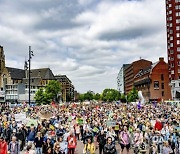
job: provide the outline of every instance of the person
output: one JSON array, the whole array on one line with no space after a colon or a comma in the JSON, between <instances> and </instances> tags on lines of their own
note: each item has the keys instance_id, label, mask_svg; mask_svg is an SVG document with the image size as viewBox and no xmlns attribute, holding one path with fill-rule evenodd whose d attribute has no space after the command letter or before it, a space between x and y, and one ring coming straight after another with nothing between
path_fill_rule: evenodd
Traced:
<instances>
[{"instance_id":1,"label":"person","mask_svg":"<svg viewBox=\"0 0 180 154\"><path fill-rule=\"evenodd\" d=\"M171 154L173 152L169 145L168 141L165 141L164 144L162 152L162 154Z\"/></svg>"},{"instance_id":2,"label":"person","mask_svg":"<svg viewBox=\"0 0 180 154\"><path fill-rule=\"evenodd\" d=\"M31 126L30 129L29 134L28 132L27 138L28 144L33 144L35 139L36 134L33 126Z\"/></svg>"},{"instance_id":3,"label":"person","mask_svg":"<svg viewBox=\"0 0 180 154\"><path fill-rule=\"evenodd\" d=\"M120 144L122 152L121 150L122 154L125 147L127 149L127 153L129 153L130 145L130 135L129 134L126 126L124 126L124 130L120 133Z\"/></svg>"},{"instance_id":4,"label":"person","mask_svg":"<svg viewBox=\"0 0 180 154\"><path fill-rule=\"evenodd\" d=\"M53 154L62 154L61 149L60 151L60 147L61 146L57 145L54 147Z\"/></svg>"},{"instance_id":5,"label":"person","mask_svg":"<svg viewBox=\"0 0 180 154\"><path fill-rule=\"evenodd\" d=\"M60 136L59 141L59 143L61 151L63 154L67 154L68 152L67 141L64 141L62 136L61 138Z\"/></svg>"},{"instance_id":6,"label":"person","mask_svg":"<svg viewBox=\"0 0 180 154\"><path fill-rule=\"evenodd\" d=\"M104 147L104 154L117 154L117 151L115 146L112 142L112 138L110 137L108 137L107 140L107 142Z\"/></svg>"},{"instance_id":7,"label":"person","mask_svg":"<svg viewBox=\"0 0 180 154\"><path fill-rule=\"evenodd\" d=\"M12 140L9 144L8 146L8 150L9 154L20 154L20 149L19 142L16 141L16 137L14 136L13 135Z\"/></svg>"},{"instance_id":8,"label":"person","mask_svg":"<svg viewBox=\"0 0 180 154\"><path fill-rule=\"evenodd\" d=\"M27 147L25 153L26 154L35 154L35 152L32 148L32 145L27 145Z\"/></svg>"},{"instance_id":9,"label":"person","mask_svg":"<svg viewBox=\"0 0 180 154\"><path fill-rule=\"evenodd\" d=\"M88 138L87 141L87 142L84 147L83 152L83 154L95 154L95 150L96 150L94 143L92 142L92 138Z\"/></svg>"},{"instance_id":10,"label":"person","mask_svg":"<svg viewBox=\"0 0 180 154\"><path fill-rule=\"evenodd\" d=\"M43 153L46 154L52 154L52 152L53 152L51 147L47 148L47 151Z\"/></svg>"},{"instance_id":11,"label":"person","mask_svg":"<svg viewBox=\"0 0 180 154\"><path fill-rule=\"evenodd\" d=\"M36 154L42 154L43 138L41 136L41 132L39 132L38 131L37 136L34 141L34 142L36 149Z\"/></svg>"},{"instance_id":12,"label":"person","mask_svg":"<svg viewBox=\"0 0 180 154\"><path fill-rule=\"evenodd\" d=\"M0 154L7 154L7 143L2 136L1 138L0 136Z\"/></svg>"},{"instance_id":13,"label":"person","mask_svg":"<svg viewBox=\"0 0 180 154\"><path fill-rule=\"evenodd\" d=\"M114 130L113 131L112 127L109 127L108 131L106 135L107 138L110 137L112 138L112 141L115 145L115 140L116 134Z\"/></svg>"},{"instance_id":14,"label":"person","mask_svg":"<svg viewBox=\"0 0 180 154\"><path fill-rule=\"evenodd\" d=\"M47 152L50 147L52 152L53 148L53 144L51 143L51 139L49 138L48 137L46 141L44 141L43 148L43 153L46 153Z\"/></svg>"},{"instance_id":15,"label":"person","mask_svg":"<svg viewBox=\"0 0 180 154\"><path fill-rule=\"evenodd\" d=\"M8 123L5 125L5 129L3 131L3 136L5 139L7 143L9 143L11 139L11 130Z\"/></svg>"},{"instance_id":16,"label":"person","mask_svg":"<svg viewBox=\"0 0 180 154\"><path fill-rule=\"evenodd\" d=\"M139 128L138 128L135 133L134 136L134 140L133 145L134 143L134 149L135 147L134 152L135 154L139 152L140 145L143 143L143 137L142 133L141 133Z\"/></svg>"},{"instance_id":17,"label":"person","mask_svg":"<svg viewBox=\"0 0 180 154\"><path fill-rule=\"evenodd\" d=\"M102 154L104 151L104 147L106 143L106 136L103 129L102 131L101 129L101 131L97 137L97 141L99 145L99 154Z\"/></svg>"},{"instance_id":18,"label":"person","mask_svg":"<svg viewBox=\"0 0 180 154\"><path fill-rule=\"evenodd\" d=\"M76 138L73 134L72 130L70 133L70 135L67 139L68 143L68 154L74 154L75 152L76 144L77 146Z\"/></svg>"},{"instance_id":19,"label":"person","mask_svg":"<svg viewBox=\"0 0 180 154\"><path fill-rule=\"evenodd\" d=\"M75 127L75 132L77 140L81 139L80 138L80 126L77 124Z\"/></svg>"}]
</instances>

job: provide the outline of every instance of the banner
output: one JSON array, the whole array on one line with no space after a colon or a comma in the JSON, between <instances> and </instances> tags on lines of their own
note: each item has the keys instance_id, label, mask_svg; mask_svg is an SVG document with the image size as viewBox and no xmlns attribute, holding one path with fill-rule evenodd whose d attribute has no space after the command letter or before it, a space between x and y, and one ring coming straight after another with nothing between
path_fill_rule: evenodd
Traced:
<instances>
[{"instance_id":1,"label":"banner","mask_svg":"<svg viewBox=\"0 0 180 154\"><path fill-rule=\"evenodd\" d=\"M114 121L108 120L107 122L107 126L110 127L115 126L116 125L116 121Z\"/></svg>"},{"instance_id":2,"label":"banner","mask_svg":"<svg viewBox=\"0 0 180 154\"><path fill-rule=\"evenodd\" d=\"M81 118L78 118L77 122L80 126L81 125L84 123L84 120Z\"/></svg>"},{"instance_id":3,"label":"banner","mask_svg":"<svg viewBox=\"0 0 180 154\"><path fill-rule=\"evenodd\" d=\"M15 116L15 121L18 122L26 123L27 122L26 113L21 113L13 115Z\"/></svg>"},{"instance_id":4,"label":"banner","mask_svg":"<svg viewBox=\"0 0 180 154\"><path fill-rule=\"evenodd\" d=\"M35 119L29 119L26 125L27 127L31 127L32 125L36 127L38 126L38 121Z\"/></svg>"}]
</instances>

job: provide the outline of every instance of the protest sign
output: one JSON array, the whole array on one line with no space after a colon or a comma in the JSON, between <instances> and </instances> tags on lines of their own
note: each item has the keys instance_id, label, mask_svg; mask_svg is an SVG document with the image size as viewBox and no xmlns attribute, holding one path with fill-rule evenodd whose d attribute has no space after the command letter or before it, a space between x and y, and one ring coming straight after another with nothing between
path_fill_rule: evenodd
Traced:
<instances>
[{"instance_id":1,"label":"protest sign","mask_svg":"<svg viewBox=\"0 0 180 154\"><path fill-rule=\"evenodd\" d=\"M27 122L26 113L19 113L14 115L15 117L15 121L25 123Z\"/></svg>"},{"instance_id":2,"label":"protest sign","mask_svg":"<svg viewBox=\"0 0 180 154\"><path fill-rule=\"evenodd\" d=\"M110 127L115 126L116 125L116 121L114 121L108 120L107 122L107 126Z\"/></svg>"},{"instance_id":3,"label":"protest sign","mask_svg":"<svg viewBox=\"0 0 180 154\"><path fill-rule=\"evenodd\" d=\"M38 123L39 122L35 119L29 119L26 125L27 127L31 127L32 125L36 127L37 127Z\"/></svg>"},{"instance_id":4,"label":"protest sign","mask_svg":"<svg viewBox=\"0 0 180 154\"><path fill-rule=\"evenodd\" d=\"M84 120L81 118L78 118L77 122L80 126L81 125L84 123Z\"/></svg>"}]
</instances>

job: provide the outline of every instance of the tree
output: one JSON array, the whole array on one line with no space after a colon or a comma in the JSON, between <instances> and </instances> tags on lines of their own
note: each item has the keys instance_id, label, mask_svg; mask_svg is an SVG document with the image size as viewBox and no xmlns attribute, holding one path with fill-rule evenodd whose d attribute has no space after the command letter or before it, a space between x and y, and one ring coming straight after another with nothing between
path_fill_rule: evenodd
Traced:
<instances>
[{"instance_id":1,"label":"tree","mask_svg":"<svg viewBox=\"0 0 180 154\"><path fill-rule=\"evenodd\" d=\"M138 92L135 88L134 86L131 91L128 93L127 98L128 102L135 102L136 100L137 98L138 100Z\"/></svg>"},{"instance_id":2,"label":"tree","mask_svg":"<svg viewBox=\"0 0 180 154\"><path fill-rule=\"evenodd\" d=\"M35 99L37 105L40 105L44 103L45 99L44 93L44 89L42 88L38 89L38 90L35 95L34 99Z\"/></svg>"},{"instance_id":3,"label":"tree","mask_svg":"<svg viewBox=\"0 0 180 154\"><path fill-rule=\"evenodd\" d=\"M60 84L58 81L53 80L49 82L44 88L40 88L36 93L35 96L35 100L38 105L45 104L50 104L52 100L56 101L59 93L60 93L61 89Z\"/></svg>"},{"instance_id":4,"label":"tree","mask_svg":"<svg viewBox=\"0 0 180 154\"><path fill-rule=\"evenodd\" d=\"M84 100L84 94L80 94L79 97L79 99L82 103Z\"/></svg>"},{"instance_id":5,"label":"tree","mask_svg":"<svg viewBox=\"0 0 180 154\"><path fill-rule=\"evenodd\" d=\"M92 97L96 100L100 100L101 96L99 93L97 93Z\"/></svg>"},{"instance_id":6,"label":"tree","mask_svg":"<svg viewBox=\"0 0 180 154\"><path fill-rule=\"evenodd\" d=\"M102 100L105 101L109 101L110 102L119 100L121 95L122 94L118 93L120 92L114 89L105 89L102 94Z\"/></svg>"},{"instance_id":7,"label":"tree","mask_svg":"<svg viewBox=\"0 0 180 154\"><path fill-rule=\"evenodd\" d=\"M121 99L120 97L121 102L126 103L127 99L126 101L126 96L123 94L121 94Z\"/></svg>"},{"instance_id":8,"label":"tree","mask_svg":"<svg viewBox=\"0 0 180 154\"><path fill-rule=\"evenodd\" d=\"M59 81L51 80L45 87L45 91L47 98L48 103L50 100L50 102L54 100L55 101L57 101L57 97L61 90L61 87Z\"/></svg>"},{"instance_id":9,"label":"tree","mask_svg":"<svg viewBox=\"0 0 180 154\"><path fill-rule=\"evenodd\" d=\"M93 93L89 91L85 93L84 96L84 100L90 100L88 101L93 100Z\"/></svg>"}]
</instances>

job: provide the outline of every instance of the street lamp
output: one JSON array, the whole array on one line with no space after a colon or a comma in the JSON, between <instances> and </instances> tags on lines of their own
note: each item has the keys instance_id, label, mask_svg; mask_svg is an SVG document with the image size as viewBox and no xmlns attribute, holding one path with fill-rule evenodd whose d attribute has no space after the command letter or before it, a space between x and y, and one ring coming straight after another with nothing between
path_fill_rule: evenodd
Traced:
<instances>
[{"instance_id":1,"label":"street lamp","mask_svg":"<svg viewBox=\"0 0 180 154\"><path fill-rule=\"evenodd\" d=\"M29 61L28 59L29 65L29 74L28 72L29 78L29 104L30 106L31 98L31 60L33 55L34 57L33 51L31 51L31 46L29 46Z\"/></svg>"}]
</instances>

